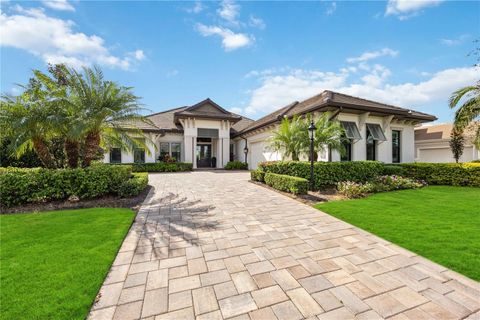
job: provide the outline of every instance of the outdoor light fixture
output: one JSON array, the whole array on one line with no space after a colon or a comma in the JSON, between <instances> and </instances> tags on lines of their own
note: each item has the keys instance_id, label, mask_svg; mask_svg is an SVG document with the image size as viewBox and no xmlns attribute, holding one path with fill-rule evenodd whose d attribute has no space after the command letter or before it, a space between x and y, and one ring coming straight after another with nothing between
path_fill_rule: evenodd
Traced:
<instances>
[{"instance_id":1,"label":"outdoor light fixture","mask_svg":"<svg viewBox=\"0 0 480 320\"><path fill-rule=\"evenodd\" d=\"M247 157L248 151L249 151L247 146L245 146L243 150L245 155L245 163L247 163Z\"/></svg>"},{"instance_id":2,"label":"outdoor light fixture","mask_svg":"<svg viewBox=\"0 0 480 320\"><path fill-rule=\"evenodd\" d=\"M308 128L308 130L310 134L310 163L311 161L310 168L310 189L313 190L314 188L314 136L316 128L314 123L313 120L312 120Z\"/></svg>"}]
</instances>

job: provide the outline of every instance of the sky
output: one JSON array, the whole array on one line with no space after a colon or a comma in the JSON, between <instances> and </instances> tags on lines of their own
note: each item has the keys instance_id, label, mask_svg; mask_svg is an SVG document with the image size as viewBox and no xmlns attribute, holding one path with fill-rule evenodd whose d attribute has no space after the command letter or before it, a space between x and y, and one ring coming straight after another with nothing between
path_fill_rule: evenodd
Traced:
<instances>
[{"instance_id":1,"label":"sky","mask_svg":"<svg viewBox=\"0 0 480 320\"><path fill-rule=\"evenodd\" d=\"M106 78L134 88L134 92L151 113L196 103L208 97L230 111L255 119L293 102L303 100L327 89L433 114L439 118L438 122L451 122L454 112L448 108L448 98L455 89L480 81L480 70L474 67L477 58L469 53L480 45L474 41L480 38L480 1L474 1L408 0L367 1L249 2L228 0L219 2L100 1L52 0L30 2L0 0L0 34L1 92L11 94L19 94L18 84L27 83L33 69L46 70L47 63L65 63L74 68L97 65L103 69Z\"/></svg>"}]
</instances>

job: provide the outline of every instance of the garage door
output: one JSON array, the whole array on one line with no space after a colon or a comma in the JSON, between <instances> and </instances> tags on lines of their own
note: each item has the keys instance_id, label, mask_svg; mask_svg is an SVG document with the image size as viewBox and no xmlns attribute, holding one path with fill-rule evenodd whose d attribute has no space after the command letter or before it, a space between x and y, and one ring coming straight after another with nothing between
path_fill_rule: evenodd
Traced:
<instances>
[{"instance_id":1,"label":"garage door","mask_svg":"<svg viewBox=\"0 0 480 320\"><path fill-rule=\"evenodd\" d=\"M250 146L250 160L251 158L250 165L250 169L257 169L258 163L268 160L265 158L264 149L264 142L255 142L257 143L252 143Z\"/></svg>"},{"instance_id":2,"label":"garage door","mask_svg":"<svg viewBox=\"0 0 480 320\"><path fill-rule=\"evenodd\" d=\"M259 163L265 161L270 161L281 160L281 156L278 153L269 151L266 147L266 142L262 141L261 142L257 142L251 143L249 148L250 158L249 168L251 169L255 169L257 168Z\"/></svg>"},{"instance_id":3,"label":"garage door","mask_svg":"<svg viewBox=\"0 0 480 320\"><path fill-rule=\"evenodd\" d=\"M420 149L419 156L418 162L427 162L440 163L455 162L452 154L450 148L442 148ZM462 157L460 159L461 162L467 162L472 160L472 155L473 151L472 147L465 147Z\"/></svg>"}]
</instances>

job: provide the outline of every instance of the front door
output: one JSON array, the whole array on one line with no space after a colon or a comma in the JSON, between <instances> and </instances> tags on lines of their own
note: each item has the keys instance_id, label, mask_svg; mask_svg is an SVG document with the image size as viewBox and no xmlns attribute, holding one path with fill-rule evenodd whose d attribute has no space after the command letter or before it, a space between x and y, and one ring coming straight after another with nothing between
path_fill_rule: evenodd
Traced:
<instances>
[{"instance_id":1,"label":"front door","mask_svg":"<svg viewBox=\"0 0 480 320\"><path fill-rule=\"evenodd\" d=\"M198 167L211 167L211 163L212 145L210 144L197 144L196 154L197 166Z\"/></svg>"}]
</instances>

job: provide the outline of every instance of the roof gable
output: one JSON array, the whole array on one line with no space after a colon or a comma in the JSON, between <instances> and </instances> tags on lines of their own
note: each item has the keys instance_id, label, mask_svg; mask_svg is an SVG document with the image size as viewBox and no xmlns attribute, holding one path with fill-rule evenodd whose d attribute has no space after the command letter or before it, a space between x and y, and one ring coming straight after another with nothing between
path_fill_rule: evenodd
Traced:
<instances>
[{"instance_id":1,"label":"roof gable","mask_svg":"<svg viewBox=\"0 0 480 320\"><path fill-rule=\"evenodd\" d=\"M209 98L206 99L200 102L185 109L185 111L192 113L208 113L213 114L217 113L223 115L228 114L226 115L230 115L230 112L229 112L224 109L219 105Z\"/></svg>"}]
</instances>

